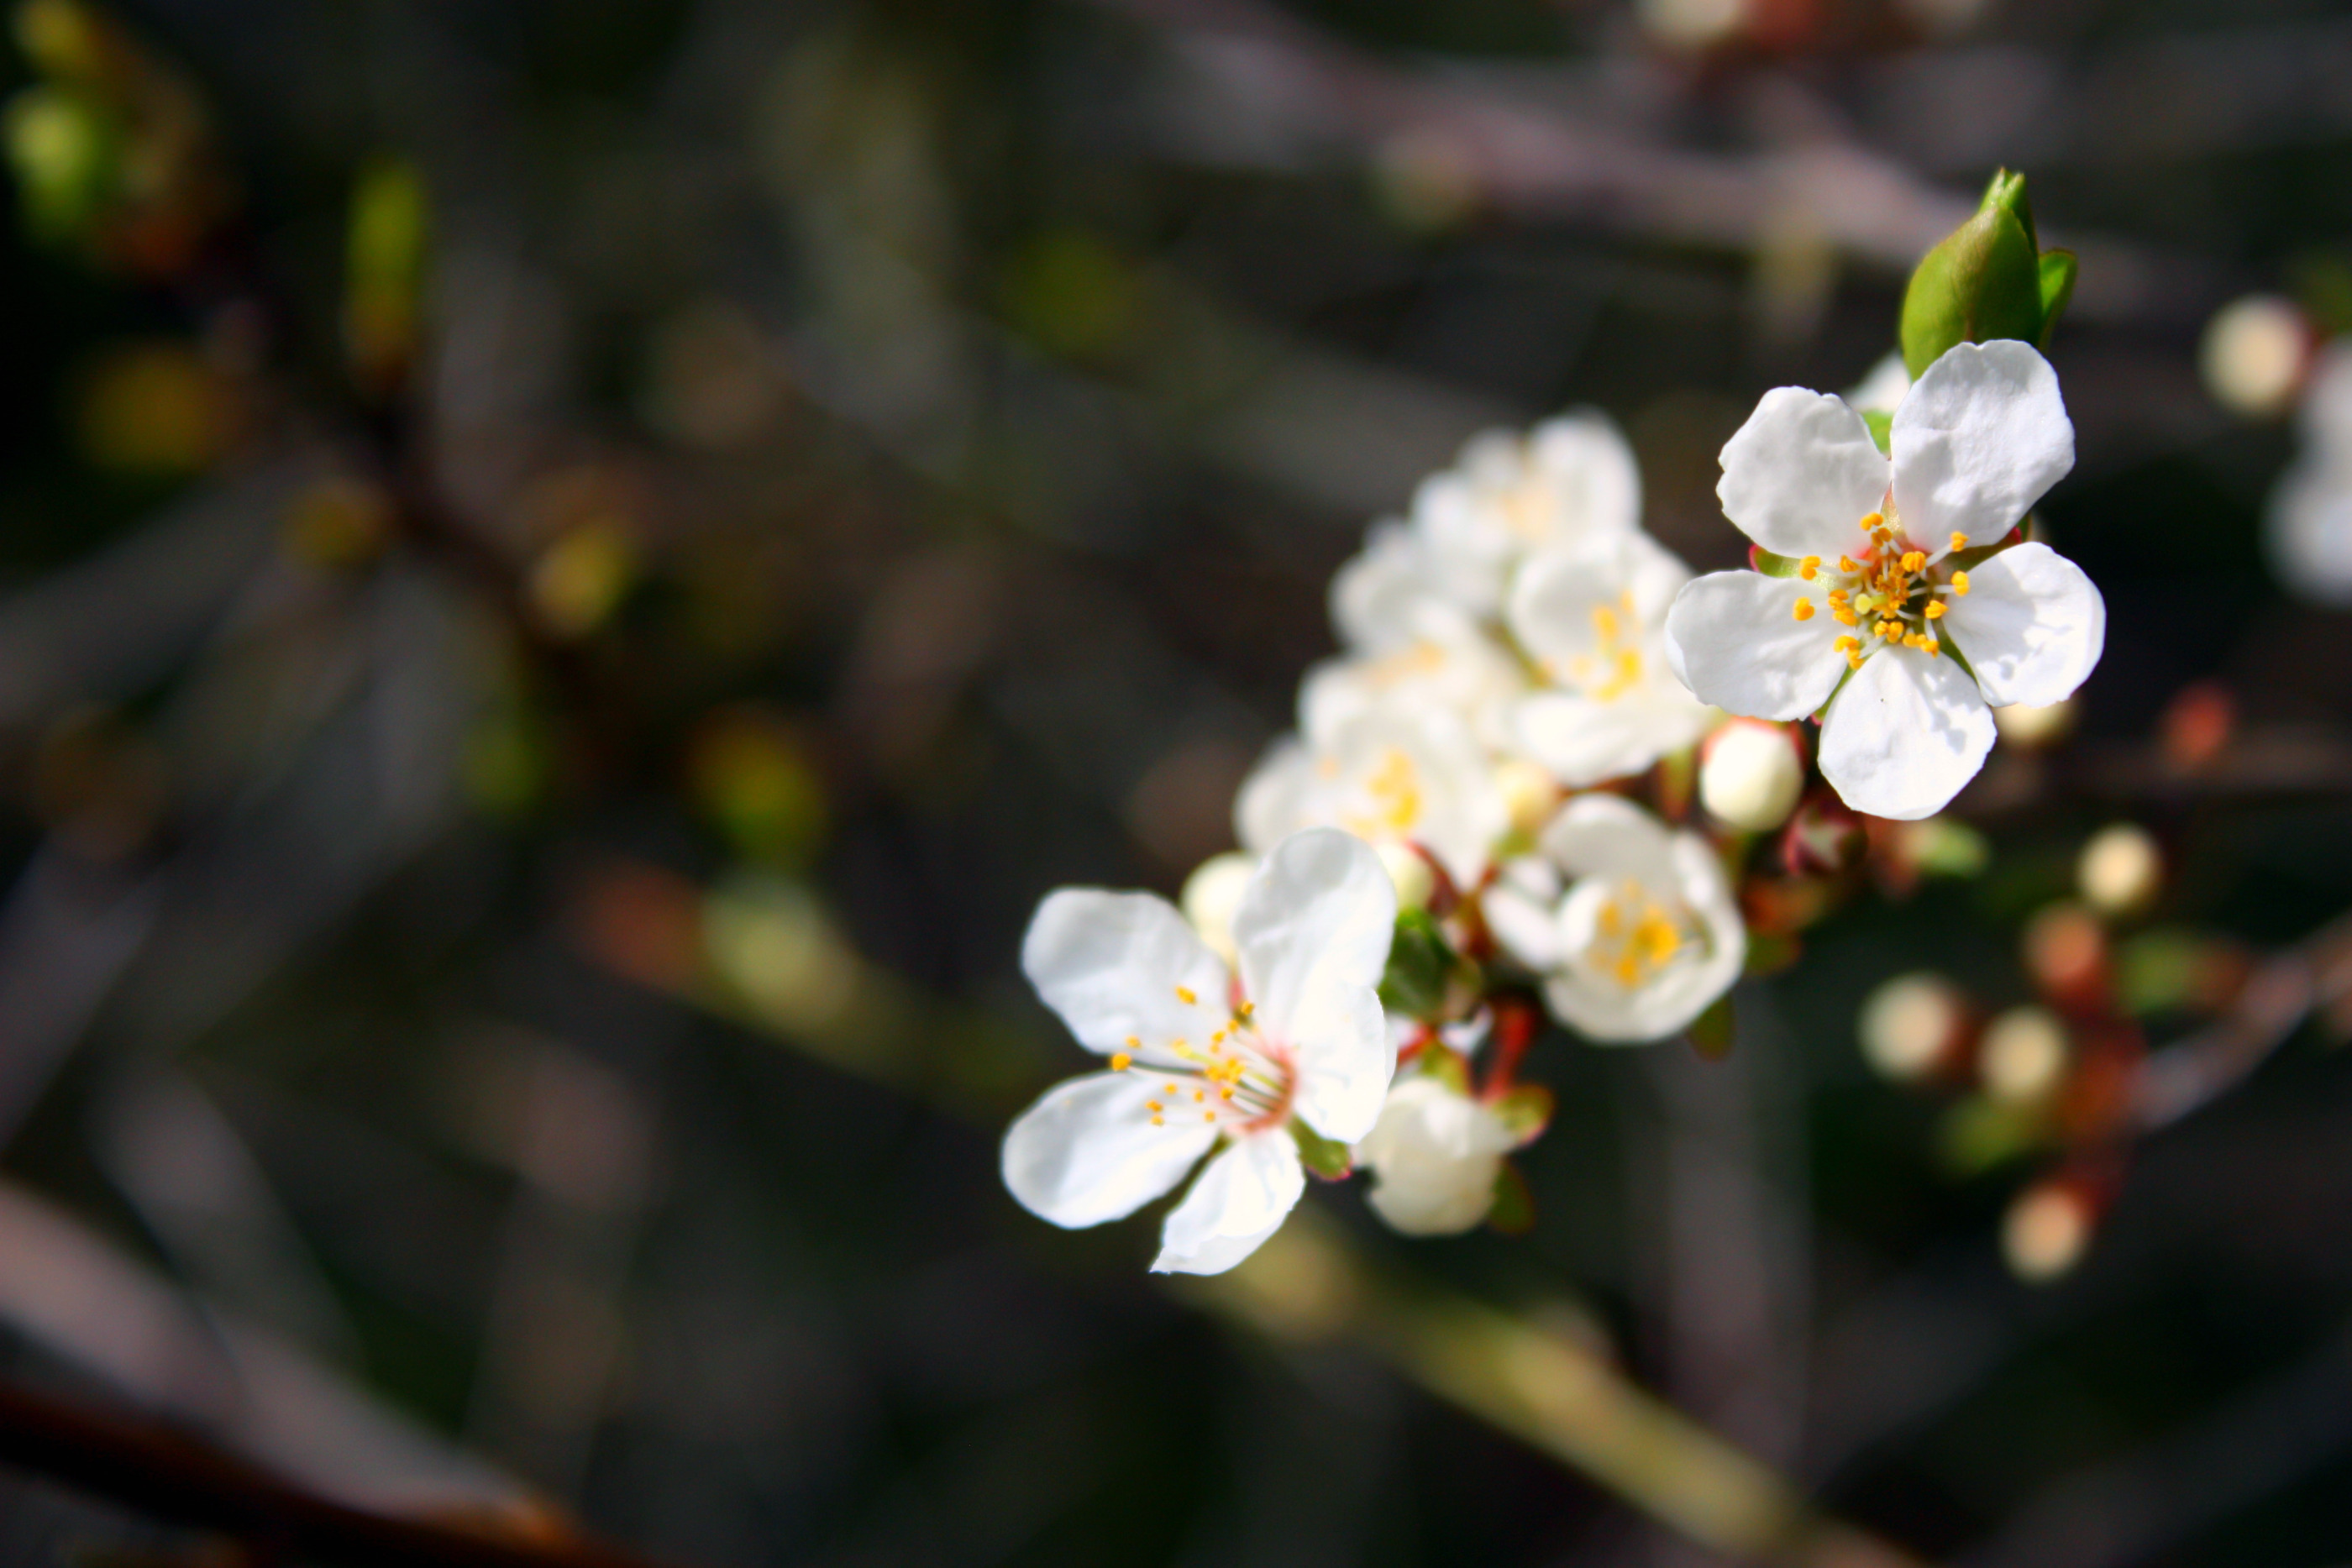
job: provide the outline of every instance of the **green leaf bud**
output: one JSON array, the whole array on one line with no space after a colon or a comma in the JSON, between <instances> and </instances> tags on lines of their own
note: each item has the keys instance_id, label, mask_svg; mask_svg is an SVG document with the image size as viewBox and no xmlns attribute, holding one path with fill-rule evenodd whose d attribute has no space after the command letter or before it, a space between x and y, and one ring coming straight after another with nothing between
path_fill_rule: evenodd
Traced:
<instances>
[{"instance_id":1,"label":"green leaf bud","mask_svg":"<svg viewBox=\"0 0 2352 1568\"><path fill-rule=\"evenodd\" d=\"M1990 183L1978 212L1927 254L1912 276L1901 309L1900 337L1906 365L1914 379L1957 343L2011 339L2042 346L2072 292L2075 267L2070 252L2040 252L2023 176L2002 170Z\"/></svg>"}]
</instances>

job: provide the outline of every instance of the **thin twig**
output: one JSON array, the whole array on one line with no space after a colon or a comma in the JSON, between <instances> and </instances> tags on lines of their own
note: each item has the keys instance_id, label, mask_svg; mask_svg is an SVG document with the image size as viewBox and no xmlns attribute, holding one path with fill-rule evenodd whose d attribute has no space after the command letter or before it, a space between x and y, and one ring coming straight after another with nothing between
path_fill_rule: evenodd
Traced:
<instances>
[{"instance_id":1,"label":"thin twig","mask_svg":"<svg viewBox=\"0 0 2352 1568\"><path fill-rule=\"evenodd\" d=\"M368 1568L409 1568L425 1562L456 1568L650 1568L650 1561L533 1521L528 1533L488 1534L483 1529L369 1513L301 1490L260 1469L158 1427L0 1381L0 1461L134 1511L147 1519L225 1534L292 1556Z\"/></svg>"}]
</instances>

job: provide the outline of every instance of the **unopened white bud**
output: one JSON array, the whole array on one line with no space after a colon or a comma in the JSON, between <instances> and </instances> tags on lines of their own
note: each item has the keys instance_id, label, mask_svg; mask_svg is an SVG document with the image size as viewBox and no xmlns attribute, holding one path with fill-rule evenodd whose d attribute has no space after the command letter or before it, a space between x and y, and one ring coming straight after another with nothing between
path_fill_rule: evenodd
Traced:
<instances>
[{"instance_id":1,"label":"unopened white bud","mask_svg":"<svg viewBox=\"0 0 2352 1568\"><path fill-rule=\"evenodd\" d=\"M1204 944L1231 966L1238 961L1232 928L1234 918L1256 863L1255 858L1241 852L1226 852L1202 862L1187 879L1180 896L1181 909Z\"/></svg>"},{"instance_id":2,"label":"unopened white bud","mask_svg":"<svg viewBox=\"0 0 2352 1568\"><path fill-rule=\"evenodd\" d=\"M1410 846L1391 841L1371 846L1394 884L1400 911L1425 908L1435 889L1435 875L1426 857Z\"/></svg>"},{"instance_id":3,"label":"unopened white bud","mask_svg":"<svg viewBox=\"0 0 2352 1568\"><path fill-rule=\"evenodd\" d=\"M2075 715L2073 699L2063 699L2057 703L2042 706L2011 705L1992 710L1998 733L2005 744L2026 749L2040 749L2061 740L2073 729Z\"/></svg>"},{"instance_id":4,"label":"unopened white bud","mask_svg":"<svg viewBox=\"0 0 2352 1568\"><path fill-rule=\"evenodd\" d=\"M2063 1274L2078 1261L2091 1239L2093 1218L2087 1202L2078 1191L2053 1182L2028 1189L2013 1202L2003 1222L2002 1249L2011 1269L2019 1278L2032 1282L2044 1282Z\"/></svg>"},{"instance_id":5,"label":"unopened white bud","mask_svg":"<svg viewBox=\"0 0 2352 1568\"><path fill-rule=\"evenodd\" d=\"M1880 985L1864 1002L1857 1023L1864 1054L1874 1068L1891 1080L1906 1081L1923 1076L1948 1057L1957 1041L1967 1009L1958 990L1948 980L1932 973L1919 972L1897 977Z\"/></svg>"},{"instance_id":6,"label":"unopened white bud","mask_svg":"<svg viewBox=\"0 0 2352 1568\"><path fill-rule=\"evenodd\" d=\"M2161 852L2151 834L2134 823L2117 823L2101 831L2085 844L2077 863L2077 884L2085 901L2108 915L2127 915L2144 909L2155 900L2162 883L2163 865Z\"/></svg>"},{"instance_id":7,"label":"unopened white bud","mask_svg":"<svg viewBox=\"0 0 2352 1568\"><path fill-rule=\"evenodd\" d=\"M2271 294L2242 297L2210 319L2200 348L2200 370L2209 394L2226 408L2246 416L2267 417L2284 412L2305 378L2313 349L2313 333L2300 308L2287 299Z\"/></svg>"},{"instance_id":8,"label":"unopened white bud","mask_svg":"<svg viewBox=\"0 0 2352 1568\"><path fill-rule=\"evenodd\" d=\"M1797 804L1803 785L1803 769L1796 748L1783 726L1735 719L1716 732L1709 743L1699 772L1699 794L1702 804L1711 815L1729 827L1747 831L1765 831L1785 823Z\"/></svg>"},{"instance_id":9,"label":"unopened white bud","mask_svg":"<svg viewBox=\"0 0 2352 1568\"><path fill-rule=\"evenodd\" d=\"M1468 1230L1484 1221L1490 1210L1503 1156L1517 1140L1492 1109L1456 1092L1433 1077L1420 1075L1404 1079L1391 1089L1374 1130L1353 1150L1354 1159L1372 1173L1369 1204L1386 1223L1402 1234L1419 1236L1452 1234Z\"/></svg>"},{"instance_id":10,"label":"unopened white bud","mask_svg":"<svg viewBox=\"0 0 2352 1568\"><path fill-rule=\"evenodd\" d=\"M2028 1006L2011 1009L1996 1017L1987 1028L1978 1048L1978 1070L1981 1081L1991 1097L2009 1103L2029 1104L2045 1098L2057 1085L2065 1070L2069 1053L2068 1038L2062 1021L2045 1008Z\"/></svg>"},{"instance_id":11,"label":"unopened white bud","mask_svg":"<svg viewBox=\"0 0 2352 1568\"><path fill-rule=\"evenodd\" d=\"M1547 823L1559 804L1562 792L1550 773L1528 759L1514 758L1499 763L1496 769L1496 783L1507 808L1511 827L1518 832L1533 835Z\"/></svg>"}]
</instances>

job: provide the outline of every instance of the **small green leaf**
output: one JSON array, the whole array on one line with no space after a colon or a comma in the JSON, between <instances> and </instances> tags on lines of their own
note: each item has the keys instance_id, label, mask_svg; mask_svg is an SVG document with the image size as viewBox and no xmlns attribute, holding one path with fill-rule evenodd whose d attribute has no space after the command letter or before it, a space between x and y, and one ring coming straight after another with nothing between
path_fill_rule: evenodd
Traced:
<instances>
[{"instance_id":1,"label":"small green leaf","mask_svg":"<svg viewBox=\"0 0 2352 1568\"><path fill-rule=\"evenodd\" d=\"M1890 411L1875 410L1859 411L1874 443L1882 454L1891 454L1891 429L1893 414Z\"/></svg>"},{"instance_id":2,"label":"small green leaf","mask_svg":"<svg viewBox=\"0 0 2352 1568\"><path fill-rule=\"evenodd\" d=\"M1692 1044L1702 1056L1718 1061L1728 1056L1736 1040L1736 1022L1730 996L1727 993L1713 1003L1689 1027L1686 1032Z\"/></svg>"},{"instance_id":3,"label":"small green leaf","mask_svg":"<svg viewBox=\"0 0 2352 1568\"><path fill-rule=\"evenodd\" d=\"M2046 350L2061 316L2071 300L2078 272L2077 258L2073 252L2061 249L2042 252L2038 259L2042 320L2035 343L2038 348Z\"/></svg>"},{"instance_id":4,"label":"small green leaf","mask_svg":"<svg viewBox=\"0 0 2352 1568\"><path fill-rule=\"evenodd\" d=\"M1794 935L1769 933L1750 933L1743 973L1750 977L1762 977L1780 973L1792 967L1801 955L1801 942Z\"/></svg>"},{"instance_id":5,"label":"small green leaf","mask_svg":"<svg viewBox=\"0 0 2352 1568\"><path fill-rule=\"evenodd\" d=\"M1493 1102L1491 1109L1521 1147L1532 1142L1543 1133L1555 1112L1556 1103L1553 1092L1542 1084L1520 1083Z\"/></svg>"},{"instance_id":6,"label":"small green leaf","mask_svg":"<svg viewBox=\"0 0 2352 1568\"><path fill-rule=\"evenodd\" d=\"M1308 1172L1322 1179L1337 1181L1347 1178L1352 1172L1352 1159L1349 1145L1321 1137L1296 1116L1287 1124L1299 1150L1302 1163Z\"/></svg>"},{"instance_id":7,"label":"small green leaf","mask_svg":"<svg viewBox=\"0 0 2352 1568\"><path fill-rule=\"evenodd\" d=\"M1527 1234L1534 1226L1536 1215L1532 1193L1524 1177L1515 1166L1507 1160L1500 1166L1495 1185L1493 1201L1486 1222L1492 1228L1504 1235L1516 1237Z\"/></svg>"},{"instance_id":8,"label":"small green leaf","mask_svg":"<svg viewBox=\"0 0 2352 1568\"><path fill-rule=\"evenodd\" d=\"M1945 1167L1959 1175L1976 1175L2032 1150L2044 1142L2048 1132L2039 1116L2032 1111L1977 1095L1950 1106L1938 1131L1938 1152Z\"/></svg>"}]
</instances>

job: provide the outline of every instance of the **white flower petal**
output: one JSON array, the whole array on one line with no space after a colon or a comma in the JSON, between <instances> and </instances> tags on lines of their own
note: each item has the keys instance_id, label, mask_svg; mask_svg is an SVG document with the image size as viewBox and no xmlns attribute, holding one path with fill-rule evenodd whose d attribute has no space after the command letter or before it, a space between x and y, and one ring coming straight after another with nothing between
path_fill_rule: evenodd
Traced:
<instances>
[{"instance_id":1,"label":"white flower petal","mask_svg":"<svg viewBox=\"0 0 2352 1568\"><path fill-rule=\"evenodd\" d=\"M1649 811L1617 795L1591 794L1571 800L1543 831L1539 844L1545 853L1571 878L1592 876L1655 880L1663 872L1674 832Z\"/></svg>"},{"instance_id":2,"label":"white flower petal","mask_svg":"<svg viewBox=\"0 0 2352 1568\"><path fill-rule=\"evenodd\" d=\"M1611 779L1641 772L1669 753L1695 744L1715 723L1716 711L1677 688L1646 690L1603 703L1569 693L1540 693L1517 705L1516 732L1522 748L1565 786L1581 789Z\"/></svg>"},{"instance_id":3,"label":"white flower petal","mask_svg":"<svg viewBox=\"0 0 2352 1568\"><path fill-rule=\"evenodd\" d=\"M1830 557L1853 549L1860 538L1859 520L1882 506L1888 484L1888 460L1879 452L1859 413L1833 396L1790 386L1770 390L1723 449L1717 494L1727 518L1767 550L1790 556L1815 554Z\"/></svg>"},{"instance_id":4,"label":"white flower petal","mask_svg":"<svg viewBox=\"0 0 2352 1568\"><path fill-rule=\"evenodd\" d=\"M1054 1224L1076 1228L1122 1218L1171 1189L1214 1143L1218 1129L1196 1118L1175 1114L1155 1128L1148 1106L1162 1084L1143 1071L1094 1073L1065 1082L1045 1094L1013 1124L1003 1145L1002 1169L1006 1186L1025 1208Z\"/></svg>"},{"instance_id":5,"label":"white flower petal","mask_svg":"<svg viewBox=\"0 0 2352 1568\"><path fill-rule=\"evenodd\" d=\"M1553 905L1537 899L1513 886L1500 883L1481 895L1481 911L1490 933L1510 956L1529 968L1540 972L1556 967L1562 957L1562 947Z\"/></svg>"},{"instance_id":6,"label":"white flower petal","mask_svg":"<svg viewBox=\"0 0 2352 1568\"><path fill-rule=\"evenodd\" d=\"M1299 737L1286 734L1270 742L1237 792L1233 811L1236 840L1249 853L1263 854L1313 815L1315 798L1322 791L1313 756Z\"/></svg>"},{"instance_id":7,"label":"white flower petal","mask_svg":"<svg viewBox=\"0 0 2352 1568\"><path fill-rule=\"evenodd\" d=\"M2327 453L2308 454L2287 470L2273 492L2266 517L2265 537L2273 571L2283 587L2299 598L2330 606L2352 606L2352 468Z\"/></svg>"},{"instance_id":8,"label":"white flower petal","mask_svg":"<svg viewBox=\"0 0 2352 1568\"><path fill-rule=\"evenodd\" d=\"M1675 674L1700 700L1736 715L1782 721L1797 719L1817 711L1847 667L1832 643L1846 630L1833 619L1812 582L1748 571L1728 571L1702 576L1682 589L1666 618L1665 635L1669 660ZM1793 606L1802 597L1817 605L1810 620L1795 621Z\"/></svg>"},{"instance_id":9,"label":"white flower petal","mask_svg":"<svg viewBox=\"0 0 2352 1568\"><path fill-rule=\"evenodd\" d=\"M1052 893L1041 904L1024 940L1022 967L1044 1000L1060 1016L1081 1044L1101 1054L1129 1048L1131 1037L1150 1049L1179 1038L1204 1038L1224 1016L1230 982L1227 968L1172 905L1153 894L1066 887ZM1196 999L1185 1003L1179 987Z\"/></svg>"},{"instance_id":10,"label":"white flower petal","mask_svg":"<svg viewBox=\"0 0 2352 1568\"><path fill-rule=\"evenodd\" d=\"M1824 718L1819 749L1821 771L1848 806L1860 812L1898 820L1917 820L1939 811L1979 770L1996 737L1992 716L1976 685L1952 660L1891 645L1869 656L1836 696Z\"/></svg>"},{"instance_id":11,"label":"white flower petal","mask_svg":"<svg viewBox=\"0 0 2352 1568\"><path fill-rule=\"evenodd\" d=\"M1969 571L1970 593L1947 599L1945 622L1966 657L1988 704L2046 706L2071 695L2095 666L2103 652L2105 613L2102 595L2078 566L2040 543L2022 543L1994 555Z\"/></svg>"},{"instance_id":12,"label":"white flower petal","mask_svg":"<svg viewBox=\"0 0 2352 1568\"><path fill-rule=\"evenodd\" d=\"M1360 1137L1376 1120L1393 1064L1376 988L1385 968L1398 906L1393 883L1376 854L1358 838L1338 830L1318 829L1297 833L1276 847L1254 878L1233 924L1245 994L1256 1009L1254 1022L1268 1040L1293 1051L1298 1077L1297 1112L1323 1135L1345 1142Z\"/></svg>"},{"instance_id":13,"label":"white flower petal","mask_svg":"<svg viewBox=\"0 0 2352 1568\"><path fill-rule=\"evenodd\" d=\"M1355 1149L1355 1158L1373 1173L1368 1201L1379 1217L1402 1234L1420 1236L1456 1234L1476 1227L1490 1211L1502 1157L1516 1142L1495 1112L1424 1075L1405 1080L1391 1093L1375 1130Z\"/></svg>"},{"instance_id":14,"label":"white flower petal","mask_svg":"<svg viewBox=\"0 0 2352 1568\"><path fill-rule=\"evenodd\" d=\"M1558 664L1594 653L1600 642L1594 612L1603 608L1622 622L1625 595L1631 593L1633 614L1622 635L1632 641L1656 622L1691 574L1681 560L1643 532L1629 531L1534 553L1522 566L1513 583L1505 619L1514 637L1535 658Z\"/></svg>"},{"instance_id":15,"label":"white flower petal","mask_svg":"<svg viewBox=\"0 0 2352 1568\"><path fill-rule=\"evenodd\" d=\"M1896 410L1892 424L1893 492L1904 530L1912 540L1938 553L1956 531L1973 544L1993 543L2017 525L2035 502L2074 465L2074 433L2053 368L2029 344L2007 340L1983 344L1958 343L1927 368Z\"/></svg>"},{"instance_id":16,"label":"white flower petal","mask_svg":"<svg viewBox=\"0 0 2352 1568\"><path fill-rule=\"evenodd\" d=\"M1281 1225L1304 1192L1305 1176L1297 1149L1287 1131L1280 1128L1244 1136L1211 1161L1181 1201L1169 1213L1163 1228L1161 1250L1152 1266L1152 1271L1211 1274L1225 1271L1247 1257Z\"/></svg>"}]
</instances>

